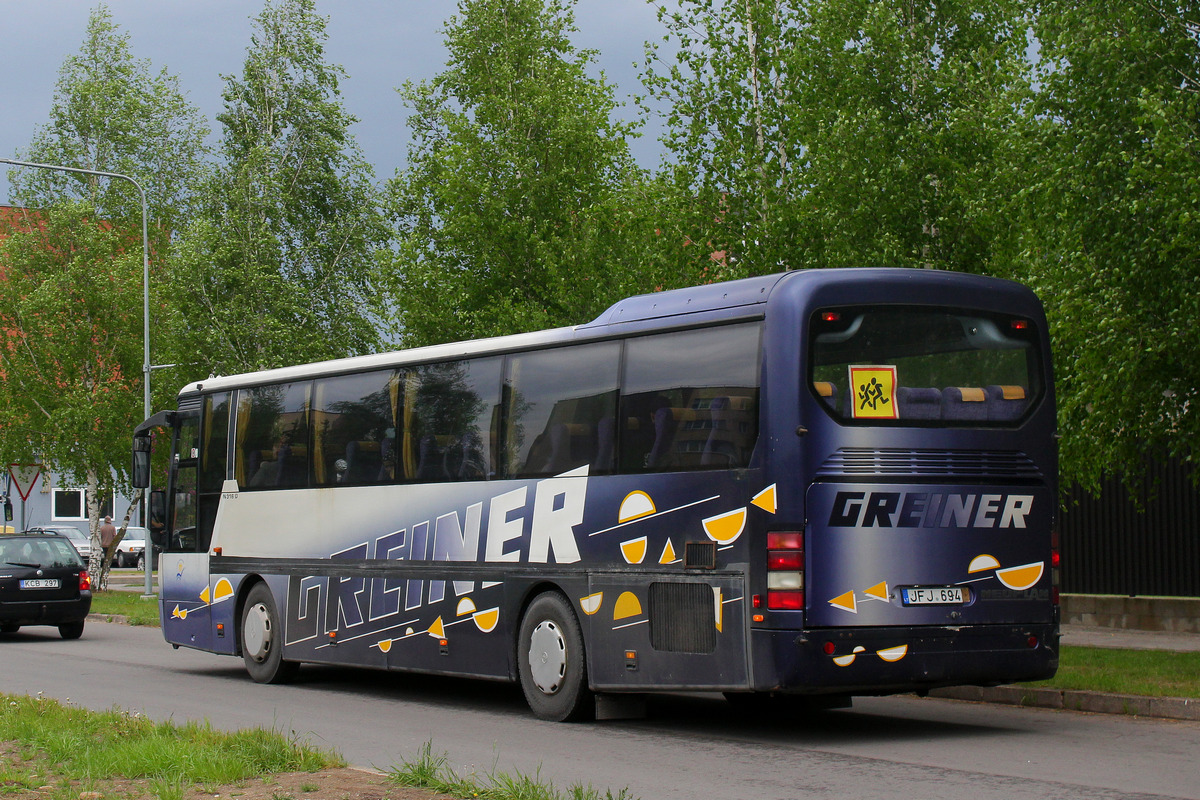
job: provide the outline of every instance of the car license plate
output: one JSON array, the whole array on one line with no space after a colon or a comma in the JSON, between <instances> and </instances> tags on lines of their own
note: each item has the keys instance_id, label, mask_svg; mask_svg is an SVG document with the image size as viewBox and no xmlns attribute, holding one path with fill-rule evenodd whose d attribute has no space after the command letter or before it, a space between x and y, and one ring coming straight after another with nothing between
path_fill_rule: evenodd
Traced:
<instances>
[{"instance_id":1,"label":"car license plate","mask_svg":"<svg viewBox=\"0 0 1200 800\"><path fill-rule=\"evenodd\" d=\"M50 579L25 579L20 581L20 587L23 589L41 589L60 588L61 583L59 579Z\"/></svg>"},{"instance_id":2,"label":"car license plate","mask_svg":"<svg viewBox=\"0 0 1200 800\"><path fill-rule=\"evenodd\" d=\"M903 605L961 605L967 602L969 595L969 590L964 587L954 586L946 586L942 587L918 587L906 588L902 590Z\"/></svg>"}]
</instances>

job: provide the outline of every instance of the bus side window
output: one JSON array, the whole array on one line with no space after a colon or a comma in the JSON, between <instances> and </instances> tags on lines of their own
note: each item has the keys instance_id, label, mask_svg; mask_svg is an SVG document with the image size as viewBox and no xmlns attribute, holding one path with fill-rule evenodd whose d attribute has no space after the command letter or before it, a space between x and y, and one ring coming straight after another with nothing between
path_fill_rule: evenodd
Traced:
<instances>
[{"instance_id":1,"label":"bus side window","mask_svg":"<svg viewBox=\"0 0 1200 800\"><path fill-rule=\"evenodd\" d=\"M495 476L494 450L490 445L494 422L499 416L493 412L500 402L501 373L503 360L500 356L426 365L408 370L405 375L403 428L399 442L401 463L405 465L405 478L428 482L486 480Z\"/></svg>"},{"instance_id":2,"label":"bus side window","mask_svg":"<svg viewBox=\"0 0 1200 800\"><path fill-rule=\"evenodd\" d=\"M626 472L735 468L747 466L757 438L760 325L743 324L630 339L627 346L620 410L620 470Z\"/></svg>"},{"instance_id":3,"label":"bus side window","mask_svg":"<svg viewBox=\"0 0 1200 800\"><path fill-rule=\"evenodd\" d=\"M235 434L235 473L240 488L251 489L303 488L308 485L309 461L309 400L311 383L307 381L238 390L237 423Z\"/></svg>"},{"instance_id":4,"label":"bus side window","mask_svg":"<svg viewBox=\"0 0 1200 800\"><path fill-rule=\"evenodd\" d=\"M585 465L594 465L598 472L611 471L612 421L616 412L617 383L620 360L620 345L617 341L513 355L508 360L506 407L508 422L505 445L507 460L506 475L513 477L536 477L556 475ZM602 439L607 436L606 463L601 459Z\"/></svg>"},{"instance_id":5,"label":"bus side window","mask_svg":"<svg viewBox=\"0 0 1200 800\"><path fill-rule=\"evenodd\" d=\"M313 393L313 480L315 486L362 485L392 482L395 474L395 414L399 399L399 379L392 370L317 380Z\"/></svg>"}]
</instances>

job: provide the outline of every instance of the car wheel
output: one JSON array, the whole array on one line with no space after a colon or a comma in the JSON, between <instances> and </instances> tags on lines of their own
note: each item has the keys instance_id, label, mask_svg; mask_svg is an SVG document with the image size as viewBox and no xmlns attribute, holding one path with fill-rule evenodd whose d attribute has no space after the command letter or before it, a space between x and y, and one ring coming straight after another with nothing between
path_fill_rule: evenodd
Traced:
<instances>
[{"instance_id":1,"label":"car wheel","mask_svg":"<svg viewBox=\"0 0 1200 800\"><path fill-rule=\"evenodd\" d=\"M85 623L81 621L76 622L59 624L58 629L62 638L68 640L79 639L83 632Z\"/></svg>"},{"instance_id":2,"label":"car wheel","mask_svg":"<svg viewBox=\"0 0 1200 800\"><path fill-rule=\"evenodd\" d=\"M115 558L116 566L119 568L124 568L127 566L126 561L125 554L122 552L118 552Z\"/></svg>"},{"instance_id":3,"label":"car wheel","mask_svg":"<svg viewBox=\"0 0 1200 800\"><path fill-rule=\"evenodd\" d=\"M563 596L555 592L547 592L536 597L528 608L522 620L517 643L518 670L524 695L536 717L553 721L567 721L585 719L594 711L593 696L588 686L582 632L571 606Z\"/></svg>"},{"instance_id":4,"label":"car wheel","mask_svg":"<svg viewBox=\"0 0 1200 800\"><path fill-rule=\"evenodd\" d=\"M141 571L144 571L145 567L145 558L144 554L139 554L136 564L136 568Z\"/></svg>"},{"instance_id":5,"label":"car wheel","mask_svg":"<svg viewBox=\"0 0 1200 800\"><path fill-rule=\"evenodd\" d=\"M21 626L19 624L9 623L0 624L0 633L9 634L18 632Z\"/></svg>"},{"instance_id":6,"label":"car wheel","mask_svg":"<svg viewBox=\"0 0 1200 800\"><path fill-rule=\"evenodd\" d=\"M282 643L283 629L273 597L265 583L258 583L249 592L242 614L239 639L245 664L248 672L254 681L268 684L287 683L294 678L299 666L297 662L285 661L282 657Z\"/></svg>"}]
</instances>

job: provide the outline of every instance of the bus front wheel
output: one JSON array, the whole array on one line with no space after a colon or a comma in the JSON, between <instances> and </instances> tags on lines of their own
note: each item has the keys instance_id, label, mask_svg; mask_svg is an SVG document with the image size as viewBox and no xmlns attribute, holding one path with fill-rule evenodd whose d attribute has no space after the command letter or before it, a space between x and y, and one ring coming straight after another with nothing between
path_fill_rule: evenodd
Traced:
<instances>
[{"instance_id":1,"label":"bus front wheel","mask_svg":"<svg viewBox=\"0 0 1200 800\"><path fill-rule=\"evenodd\" d=\"M271 592L265 584L259 583L250 590L242 613L240 638L243 658L248 672L253 680L259 683L275 684L288 682L294 678L299 666L297 662L286 661L282 659L283 629Z\"/></svg>"},{"instance_id":2,"label":"bus front wheel","mask_svg":"<svg viewBox=\"0 0 1200 800\"><path fill-rule=\"evenodd\" d=\"M521 685L527 701L537 718L555 721L569 721L582 719L591 715L593 695L588 688L582 631L570 605L563 596L555 592L546 592L534 598L522 619L517 646L518 667Z\"/></svg>"}]
</instances>

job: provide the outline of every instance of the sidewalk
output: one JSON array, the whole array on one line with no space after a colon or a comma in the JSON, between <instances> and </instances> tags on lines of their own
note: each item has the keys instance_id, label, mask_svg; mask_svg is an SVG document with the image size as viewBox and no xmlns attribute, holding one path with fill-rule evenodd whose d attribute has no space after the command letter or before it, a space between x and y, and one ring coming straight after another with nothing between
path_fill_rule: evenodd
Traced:
<instances>
[{"instance_id":1,"label":"sidewalk","mask_svg":"<svg viewBox=\"0 0 1200 800\"><path fill-rule=\"evenodd\" d=\"M1097 713L1120 714L1182 720L1200 721L1200 699L1147 697L1138 695L1122 695L1097 692L1034 688L1011 686L986 687L964 686L930 691L932 697L1056 709L1064 709ZM1068 646L1188 652L1200 652L1200 633L1193 633L1123 629L1076 624L1062 624L1061 629L1061 644Z\"/></svg>"}]
</instances>

